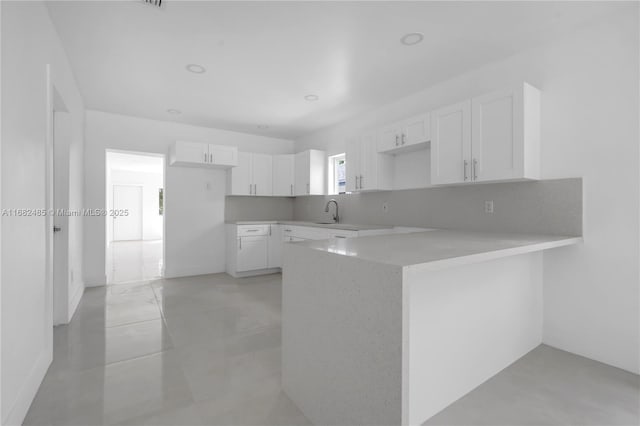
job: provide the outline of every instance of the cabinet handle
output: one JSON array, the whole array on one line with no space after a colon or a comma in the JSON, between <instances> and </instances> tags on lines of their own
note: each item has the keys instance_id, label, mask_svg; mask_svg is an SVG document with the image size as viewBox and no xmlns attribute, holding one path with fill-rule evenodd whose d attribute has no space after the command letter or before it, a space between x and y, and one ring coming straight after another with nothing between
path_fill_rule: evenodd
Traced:
<instances>
[{"instance_id":1,"label":"cabinet handle","mask_svg":"<svg viewBox=\"0 0 640 426\"><path fill-rule=\"evenodd\" d=\"M248 195L252 195L252 186L250 183L249 186L250 194Z\"/></svg>"},{"instance_id":2,"label":"cabinet handle","mask_svg":"<svg viewBox=\"0 0 640 426\"><path fill-rule=\"evenodd\" d=\"M293 197L293 184L291 184L290 187L290 193Z\"/></svg>"},{"instance_id":3,"label":"cabinet handle","mask_svg":"<svg viewBox=\"0 0 640 426\"><path fill-rule=\"evenodd\" d=\"M272 227L273 226L269 225L269 236L273 235L272 234Z\"/></svg>"},{"instance_id":4,"label":"cabinet handle","mask_svg":"<svg viewBox=\"0 0 640 426\"><path fill-rule=\"evenodd\" d=\"M359 178L357 174L355 177L355 189L359 189L359 184L358 186Z\"/></svg>"},{"instance_id":5,"label":"cabinet handle","mask_svg":"<svg viewBox=\"0 0 640 426\"><path fill-rule=\"evenodd\" d=\"M399 136L397 135L395 135L395 145L398 146L399 144Z\"/></svg>"},{"instance_id":6,"label":"cabinet handle","mask_svg":"<svg viewBox=\"0 0 640 426\"><path fill-rule=\"evenodd\" d=\"M478 160L474 158L473 161L473 180L477 180L477 168Z\"/></svg>"},{"instance_id":7,"label":"cabinet handle","mask_svg":"<svg viewBox=\"0 0 640 426\"><path fill-rule=\"evenodd\" d=\"M468 180L467 171L468 162L469 161L465 160L463 162L463 173L464 181L466 181Z\"/></svg>"},{"instance_id":8,"label":"cabinet handle","mask_svg":"<svg viewBox=\"0 0 640 426\"><path fill-rule=\"evenodd\" d=\"M310 183L307 183L307 194L310 194Z\"/></svg>"},{"instance_id":9,"label":"cabinet handle","mask_svg":"<svg viewBox=\"0 0 640 426\"><path fill-rule=\"evenodd\" d=\"M210 163L213 163L213 155L211 152L209 155L210 159Z\"/></svg>"},{"instance_id":10,"label":"cabinet handle","mask_svg":"<svg viewBox=\"0 0 640 426\"><path fill-rule=\"evenodd\" d=\"M405 143L406 134L405 136L404 132L401 137L401 145L404 145Z\"/></svg>"},{"instance_id":11,"label":"cabinet handle","mask_svg":"<svg viewBox=\"0 0 640 426\"><path fill-rule=\"evenodd\" d=\"M241 251L242 247L242 238L239 238L239 248Z\"/></svg>"},{"instance_id":12,"label":"cabinet handle","mask_svg":"<svg viewBox=\"0 0 640 426\"><path fill-rule=\"evenodd\" d=\"M204 153L204 162L207 163L207 153Z\"/></svg>"},{"instance_id":13,"label":"cabinet handle","mask_svg":"<svg viewBox=\"0 0 640 426\"><path fill-rule=\"evenodd\" d=\"M257 184L254 184L254 195L257 195Z\"/></svg>"},{"instance_id":14,"label":"cabinet handle","mask_svg":"<svg viewBox=\"0 0 640 426\"><path fill-rule=\"evenodd\" d=\"M363 175L360 175L360 189L363 189L364 185L363 184Z\"/></svg>"}]
</instances>

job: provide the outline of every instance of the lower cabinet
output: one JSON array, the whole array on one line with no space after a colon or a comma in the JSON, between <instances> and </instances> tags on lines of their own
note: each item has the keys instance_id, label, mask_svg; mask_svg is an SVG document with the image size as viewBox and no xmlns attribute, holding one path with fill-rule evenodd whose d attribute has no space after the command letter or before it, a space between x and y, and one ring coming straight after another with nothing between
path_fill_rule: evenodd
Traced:
<instances>
[{"instance_id":1,"label":"lower cabinet","mask_svg":"<svg viewBox=\"0 0 640 426\"><path fill-rule=\"evenodd\" d=\"M265 269L268 267L268 236L246 236L237 238L238 243L237 258L237 272Z\"/></svg>"},{"instance_id":2,"label":"lower cabinet","mask_svg":"<svg viewBox=\"0 0 640 426\"><path fill-rule=\"evenodd\" d=\"M268 268L280 268L282 265L282 238L281 225L277 224L270 224L269 234L268 241Z\"/></svg>"}]
</instances>

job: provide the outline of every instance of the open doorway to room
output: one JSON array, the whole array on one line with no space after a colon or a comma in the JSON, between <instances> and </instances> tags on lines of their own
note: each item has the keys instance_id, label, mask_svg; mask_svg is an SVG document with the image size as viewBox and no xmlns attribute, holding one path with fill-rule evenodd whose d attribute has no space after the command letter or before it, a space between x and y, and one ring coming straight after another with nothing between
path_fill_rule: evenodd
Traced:
<instances>
[{"instance_id":1,"label":"open doorway to room","mask_svg":"<svg viewBox=\"0 0 640 426\"><path fill-rule=\"evenodd\" d=\"M107 151L106 156L106 204L107 208L106 225L106 272L108 284L147 280L161 277L163 273L164 189L164 155L119 151Z\"/></svg>"}]
</instances>

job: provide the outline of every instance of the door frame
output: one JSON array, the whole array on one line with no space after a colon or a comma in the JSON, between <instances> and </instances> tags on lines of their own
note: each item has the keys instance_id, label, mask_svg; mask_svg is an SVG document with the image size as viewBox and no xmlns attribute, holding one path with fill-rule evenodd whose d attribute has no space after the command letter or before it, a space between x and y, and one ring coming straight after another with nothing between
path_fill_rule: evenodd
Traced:
<instances>
[{"instance_id":1,"label":"door frame","mask_svg":"<svg viewBox=\"0 0 640 426\"><path fill-rule=\"evenodd\" d=\"M134 187L138 189L139 198L138 196L140 218L139 216L140 241L144 239L143 202L144 193L144 189L142 185L134 184L112 184L112 199L113 201L112 208L115 212L115 199L116 187ZM127 241L138 241L136 240L119 240L115 238L115 225L117 216L113 215L112 214L111 219L113 222L112 238L113 236L112 242Z\"/></svg>"}]
</instances>

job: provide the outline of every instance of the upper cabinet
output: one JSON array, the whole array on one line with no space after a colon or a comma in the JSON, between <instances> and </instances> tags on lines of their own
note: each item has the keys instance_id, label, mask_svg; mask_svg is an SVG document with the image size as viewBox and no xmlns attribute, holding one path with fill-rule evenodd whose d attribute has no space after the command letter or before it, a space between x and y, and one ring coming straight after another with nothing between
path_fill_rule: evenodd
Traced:
<instances>
[{"instance_id":1,"label":"upper cabinet","mask_svg":"<svg viewBox=\"0 0 640 426\"><path fill-rule=\"evenodd\" d=\"M353 192L383 190L387 190L392 188L392 174L393 160L391 156L378 153L377 147L377 143L375 134L367 134L363 136L355 138L347 142L346 151L346 192Z\"/></svg>"},{"instance_id":2,"label":"upper cabinet","mask_svg":"<svg viewBox=\"0 0 640 426\"><path fill-rule=\"evenodd\" d=\"M295 173L294 158L294 154L286 154L282 155L273 155L273 196L294 196Z\"/></svg>"},{"instance_id":3,"label":"upper cabinet","mask_svg":"<svg viewBox=\"0 0 640 426\"><path fill-rule=\"evenodd\" d=\"M268 196L272 195L272 158L270 155L254 153L240 152L238 155L238 165L229 171L228 188L228 195L239 195Z\"/></svg>"},{"instance_id":4,"label":"upper cabinet","mask_svg":"<svg viewBox=\"0 0 640 426\"><path fill-rule=\"evenodd\" d=\"M432 112L431 165L431 184L452 184L468 182L488 182L509 180L540 179L540 91L524 82L523 84L513 89L498 91L474 98L470 100Z\"/></svg>"},{"instance_id":5,"label":"upper cabinet","mask_svg":"<svg viewBox=\"0 0 640 426\"><path fill-rule=\"evenodd\" d=\"M171 145L169 154L170 160L170 165L179 166L225 168L235 167L238 163L238 152L237 147L216 145L197 142L181 141L177 141Z\"/></svg>"},{"instance_id":6,"label":"upper cabinet","mask_svg":"<svg viewBox=\"0 0 640 426\"><path fill-rule=\"evenodd\" d=\"M410 118L384 127L379 131L377 151L381 153L392 154L404 152L425 148L431 137L431 127L430 116L428 113L414 116Z\"/></svg>"},{"instance_id":7,"label":"upper cabinet","mask_svg":"<svg viewBox=\"0 0 640 426\"><path fill-rule=\"evenodd\" d=\"M324 151L314 150L308 150L295 154L295 170L294 195L298 196L305 195L323 195L325 183L325 168L326 156Z\"/></svg>"}]
</instances>

